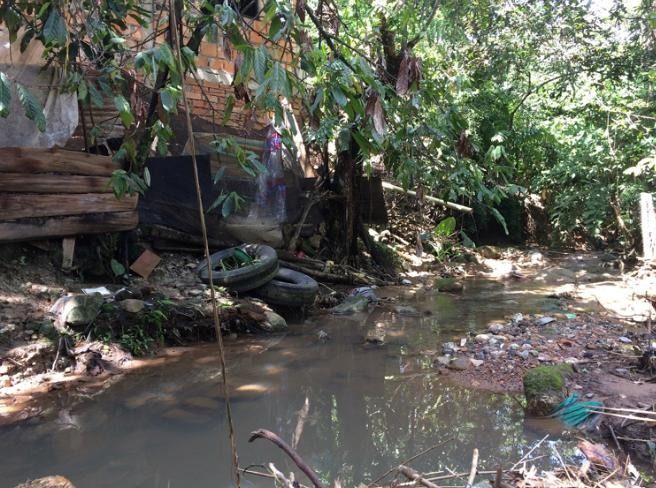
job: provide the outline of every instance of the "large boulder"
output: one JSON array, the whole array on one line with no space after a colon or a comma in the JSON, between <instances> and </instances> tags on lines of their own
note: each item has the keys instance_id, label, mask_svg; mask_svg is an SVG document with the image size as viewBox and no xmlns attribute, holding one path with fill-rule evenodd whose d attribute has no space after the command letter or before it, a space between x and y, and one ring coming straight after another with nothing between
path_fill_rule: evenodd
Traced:
<instances>
[{"instance_id":1,"label":"large boulder","mask_svg":"<svg viewBox=\"0 0 656 488\"><path fill-rule=\"evenodd\" d=\"M50 313L54 319L54 326L59 330L63 332L67 324L73 327L83 327L94 321L99 314L104 301L103 297L98 293L87 295L83 294L60 297L51 308Z\"/></svg>"},{"instance_id":2,"label":"large boulder","mask_svg":"<svg viewBox=\"0 0 656 488\"><path fill-rule=\"evenodd\" d=\"M532 415L541 416L545 416L551 414L560 403L564 400L567 395L565 380L567 376L573 372L571 364L559 364L557 365L551 365L541 366L528 370L524 375L523 380L524 392L527 402L527 412Z\"/></svg>"},{"instance_id":3,"label":"large boulder","mask_svg":"<svg viewBox=\"0 0 656 488\"><path fill-rule=\"evenodd\" d=\"M61 476L49 476L47 477L25 482L18 485L13 488L75 488L73 484L67 479Z\"/></svg>"}]
</instances>

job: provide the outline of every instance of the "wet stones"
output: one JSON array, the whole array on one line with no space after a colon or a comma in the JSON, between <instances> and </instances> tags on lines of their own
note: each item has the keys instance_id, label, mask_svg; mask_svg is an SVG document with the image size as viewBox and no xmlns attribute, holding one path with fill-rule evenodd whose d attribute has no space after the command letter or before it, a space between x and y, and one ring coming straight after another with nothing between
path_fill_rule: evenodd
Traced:
<instances>
[{"instance_id":1,"label":"wet stones","mask_svg":"<svg viewBox=\"0 0 656 488\"><path fill-rule=\"evenodd\" d=\"M384 344L385 342L386 331L385 324L381 322L375 324L375 326L367 331L365 338L365 343L380 346Z\"/></svg>"},{"instance_id":2,"label":"wet stones","mask_svg":"<svg viewBox=\"0 0 656 488\"><path fill-rule=\"evenodd\" d=\"M396 314L407 316L419 316L419 311L414 307L406 305L398 305L394 307L394 310Z\"/></svg>"},{"instance_id":3,"label":"wet stones","mask_svg":"<svg viewBox=\"0 0 656 488\"><path fill-rule=\"evenodd\" d=\"M363 312L367 310L369 305L369 301L367 297L360 295L346 297L344 301L340 304L329 310L334 314L341 315L347 315L360 312Z\"/></svg>"},{"instance_id":4,"label":"wet stones","mask_svg":"<svg viewBox=\"0 0 656 488\"><path fill-rule=\"evenodd\" d=\"M268 332L279 332L287 330L288 326L286 320L281 316L273 311L265 310L264 312L266 319L260 326L264 330Z\"/></svg>"},{"instance_id":5,"label":"wet stones","mask_svg":"<svg viewBox=\"0 0 656 488\"><path fill-rule=\"evenodd\" d=\"M448 368L460 371L463 371L468 369L472 366L472 362L470 358L464 357L459 357L451 361L447 366Z\"/></svg>"}]
</instances>

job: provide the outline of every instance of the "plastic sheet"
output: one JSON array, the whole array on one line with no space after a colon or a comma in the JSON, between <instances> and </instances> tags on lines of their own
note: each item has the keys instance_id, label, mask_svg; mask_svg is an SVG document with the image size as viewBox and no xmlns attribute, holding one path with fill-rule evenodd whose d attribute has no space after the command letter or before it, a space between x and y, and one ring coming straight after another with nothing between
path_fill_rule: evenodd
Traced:
<instances>
[{"instance_id":1,"label":"plastic sheet","mask_svg":"<svg viewBox=\"0 0 656 488\"><path fill-rule=\"evenodd\" d=\"M251 209L249 217L281 223L285 222L287 218L286 205L286 197L287 189L284 176L284 170L282 156L282 139L279 133L272 128L267 137L263 154L262 162L267 171L260 173L257 178L257 188L255 196L255 202Z\"/></svg>"}]
</instances>

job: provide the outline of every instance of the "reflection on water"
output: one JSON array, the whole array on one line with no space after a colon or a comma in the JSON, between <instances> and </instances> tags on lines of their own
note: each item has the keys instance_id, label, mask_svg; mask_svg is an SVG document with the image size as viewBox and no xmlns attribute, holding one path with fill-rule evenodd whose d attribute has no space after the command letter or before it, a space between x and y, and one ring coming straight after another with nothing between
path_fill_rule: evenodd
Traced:
<instances>
[{"instance_id":1,"label":"reflection on water","mask_svg":"<svg viewBox=\"0 0 656 488\"><path fill-rule=\"evenodd\" d=\"M508 313L538 311L549 305L539 294L518 294L494 284L479 283L462 297L446 295L431 296L417 307L433 314L402 318L383 310L351 317L315 317L292 328L288 336L237 341L228 344L232 396L241 466L271 462L287 472L292 468L276 448L262 440L247 444L248 432L262 427L276 432L288 441L298 435L298 451L328 483L339 477L347 487L380 474L429 446L442 443L440 447L412 464L419 470L434 471L446 466L456 469L467 469L473 447L479 447L483 469L518 460L528 445L545 435L538 424L526 423L520 406L511 397L464 389L448 384L421 361L413 360L417 347L436 347L453 336L484 327L486 322ZM63 397L58 415L49 420L0 430L0 470L3 486L11 486L26 479L52 474L67 475L78 487L219 487L230 486L230 459L217 365L213 347L203 347L171 364L130 376L109 390L70 408L70 398ZM386 347L365 348L363 338L376 321L387 323ZM271 481L247 477L243 486L272 486ZM328 342L319 342L316 334L321 328L332 337ZM310 406L302 423L297 420L307 398ZM549 453L539 449L535 455Z\"/></svg>"}]
</instances>

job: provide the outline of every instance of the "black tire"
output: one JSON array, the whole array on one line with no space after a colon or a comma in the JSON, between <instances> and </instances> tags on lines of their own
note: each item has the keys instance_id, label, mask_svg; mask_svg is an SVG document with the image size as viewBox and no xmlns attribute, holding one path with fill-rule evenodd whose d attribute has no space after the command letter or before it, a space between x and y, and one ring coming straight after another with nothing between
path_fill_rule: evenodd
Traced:
<instances>
[{"instance_id":1,"label":"black tire","mask_svg":"<svg viewBox=\"0 0 656 488\"><path fill-rule=\"evenodd\" d=\"M252 292L253 295L261 299L267 303L284 306L299 307L312 305L318 292L318 283L310 277L302 273L281 267L273 280Z\"/></svg>"},{"instance_id":2,"label":"black tire","mask_svg":"<svg viewBox=\"0 0 656 488\"><path fill-rule=\"evenodd\" d=\"M238 246L257 260L253 264L236 269L224 271L216 268L222 259L232 256L235 248L230 248L210 255L212 277L213 283L218 286L223 286L232 291L241 293L261 287L273 279L278 271L278 259L276 251L268 246L256 244ZM207 260L202 260L196 270L203 281L209 282L209 270Z\"/></svg>"}]
</instances>

